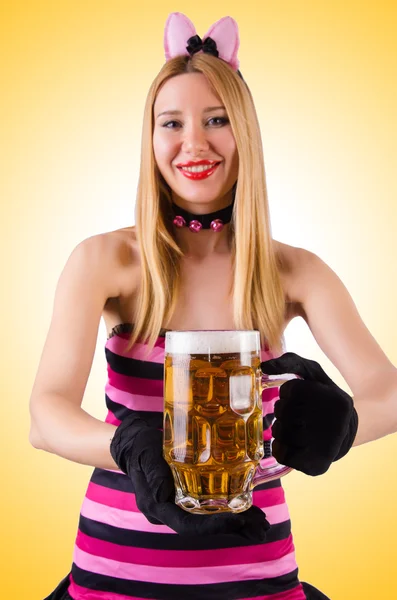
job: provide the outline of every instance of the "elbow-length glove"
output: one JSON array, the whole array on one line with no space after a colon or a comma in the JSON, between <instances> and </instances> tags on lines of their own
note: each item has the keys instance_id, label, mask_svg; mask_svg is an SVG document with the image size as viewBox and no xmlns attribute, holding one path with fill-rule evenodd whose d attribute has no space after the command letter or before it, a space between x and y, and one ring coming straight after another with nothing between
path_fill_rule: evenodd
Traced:
<instances>
[{"instance_id":1,"label":"elbow-length glove","mask_svg":"<svg viewBox=\"0 0 397 600\"><path fill-rule=\"evenodd\" d=\"M110 446L111 454L118 467L132 479L138 508L152 524L165 524L181 535L236 534L252 542L257 543L265 540L266 532L270 526L263 511L256 505L243 512L236 514L228 512L210 515L193 514L186 511L175 504L175 487L171 469L163 456L163 433L157 428L162 426L162 415L150 413L142 417L142 412L134 411L125 418L116 430Z\"/></svg>"},{"instance_id":2,"label":"elbow-length glove","mask_svg":"<svg viewBox=\"0 0 397 600\"><path fill-rule=\"evenodd\" d=\"M293 373L303 378L290 380L280 386L279 400L275 404L274 412L275 420L272 427L273 442L272 451L275 458L280 463L313 476L325 473L333 462L345 456L353 444L358 428L358 416L351 397L332 381L317 362L303 358L296 354L289 352L279 357L261 363L261 369L263 373L271 375L287 373Z\"/></svg>"}]
</instances>

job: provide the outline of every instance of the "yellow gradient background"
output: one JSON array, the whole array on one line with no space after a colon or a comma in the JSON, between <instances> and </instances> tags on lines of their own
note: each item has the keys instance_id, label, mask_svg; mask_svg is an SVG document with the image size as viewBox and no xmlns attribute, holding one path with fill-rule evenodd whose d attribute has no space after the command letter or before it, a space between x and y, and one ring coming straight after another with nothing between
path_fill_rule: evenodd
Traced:
<instances>
[{"instance_id":1,"label":"yellow gradient background","mask_svg":"<svg viewBox=\"0 0 397 600\"><path fill-rule=\"evenodd\" d=\"M395 1L318 0L183 2L176 1L2 0L0 20L1 68L0 120L2 337L1 354L1 454L2 580L0 597L24 600L40 600L53 589L70 568L80 506L91 469L33 449L28 442L29 420L28 401L50 321L56 282L72 249L84 238L133 223L143 107L148 88L164 61L162 43L164 26L168 13L181 10L193 20L201 36L215 20L230 14L239 23L241 71L251 89L261 124L274 238L316 252L337 272L354 298L363 320L393 363L397 364L396 308L397 154L397 6ZM394 572L396 525L396 435L353 449L325 475L314 479L295 472L284 479L291 513L300 577L323 590L333 600L396 599L397 583ZM298 318L287 329L288 349L320 362L329 375L347 391L346 383L318 347L305 323ZM83 404L86 410L104 419L105 331L101 323L95 357Z\"/></svg>"}]
</instances>

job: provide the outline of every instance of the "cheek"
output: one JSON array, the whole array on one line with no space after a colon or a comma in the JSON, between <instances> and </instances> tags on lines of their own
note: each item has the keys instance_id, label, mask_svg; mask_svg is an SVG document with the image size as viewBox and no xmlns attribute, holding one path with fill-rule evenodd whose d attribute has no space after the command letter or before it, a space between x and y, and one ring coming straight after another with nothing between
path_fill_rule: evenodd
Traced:
<instances>
[{"instance_id":1,"label":"cheek","mask_svg":"<svg viewBox=\"0 0 397 600\"><path fill-rule=\"evenodd\" d=\"M171 140L160 133L155 132L153 136L153 148L156 161L160 166L160 164L164 167L168 165L173 158L175 150L175 143Z\"/></svg>"},{"instance_id":2,"label":"cheek","mask_svg":"<svg viewBox=\"0 0 397 600\"><path fill-rule=\"evenodd\" d=\"M227 152L230 163L233 170L237 168L238 168L239 161L237 147L234 138L232 137L232 138L227 140L226 143Z\"/></svg>"},{"instance_id":3,"label":"cheek","mask_svg":"<svg viewBox=\"0 0 397 600\"><path fill-rule=\"evenodd\" d=\"M153 135L153 146L154 158L158 169L161 175L164 179L168 185L171 185L171 179L172 179L170 171L170 163L173 158L172 153L172 149L170 145L169 140L165 140L163 136L155 133Z\"/></svg>"},{"instance_id":4,"label":"cheek","mask_svg":"<svg viewBox=\"0 0 397 600\"><path fill-rule=\"evenodd\" d=\"M152 142L153 146L153 150L155 159L158 164L162 162L162 145L159 136L154 133L153 136Z\"/></svg>"},{"instance_id":5,"label":"cheek","mask_svg":"<svg viewBox=\"0 0 397 600\"><path fill-rule=\"evenodd\" d=\"M220 141L220 143L223 147L225 152L229 158L230 159L234 159L234 156L237 155L237 148L236 143L234 137L230 131L225 131L225 133L223 137Z\"/></svg>"}]
</instances>

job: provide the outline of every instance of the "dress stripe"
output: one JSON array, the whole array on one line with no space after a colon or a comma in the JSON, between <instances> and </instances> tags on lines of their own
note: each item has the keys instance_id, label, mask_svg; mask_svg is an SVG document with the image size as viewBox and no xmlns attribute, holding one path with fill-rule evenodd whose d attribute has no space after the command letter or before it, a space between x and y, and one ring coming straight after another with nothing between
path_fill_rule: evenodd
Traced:
<instances>
[{"instance_id":1,"label":"dress stripe","mask_svg":"<svg viewBox=\"0 0 397 600\"><path fill-rule=\"evenodd\" d=\"M96 484L91 479L85 497L94 502L107 506L123 510L135 512L139 512L136 502L134 494L116 489L115 490ZM253 498L253 503L261 508L266 508L265 512L267 513L267 508L285 503L283 488L279 487L272 490L267 490L256 492Z\"/></svg>"},{"instance_id":2,"label":"dress stripe","mask_svg":"<svg viewBox=\"0 0 397 600\"><path fill-rule=\"evenodd\" d=\"M198 586L192 586L182 583L176 585L168 584L149 583L136 580L125 580L121 578L117 579L118 587L118 593L114 594L113 586L114 579L108 576L87 572L74 565L71 576L72 586L69 591L73 590L80 591L80 596L71 596L88 600L107 599L120 600L120 596L125 600L137 599L141 600L150 598L155 599L173 600L177 598L183 600L216 600L223 598L230 600L307 600L301 585L297 580L297 571L279 577L256 580L249 580L211 584L202 584ZM100 590L105 590L102 596L97 596L99 590L93 585L100 585Z\"/></svg>"},{"instance_id":3,"label":"dress stripe","mask_svg":"<svg viewBox=\"0 0 397 600\"><path fill-rule=\"evenodd\" d=\"M176 565L185 568L191 568L204 567L209 565L214 566L245 564L274 560L285 556L286 551L290 553L292 545L290 537L284 540L263 545L255 545L245 546L243 554L240 548L212 549L198 553L194 550L189 551L183 550L169 550L166 554L161 550L130 547L130 548L90 537L80 531L75 542L81 550L97 556L101 556L121 562L172 568Z\"/></svg>"},{"instance_id":4,"label":"dress stripe","mask_svg":"<svg viewBox=\"0 0 397 600\"><path fill-rule=\"evenodd\" d=\"M152 351L147 355L147 345L140 343L136 343L128 352L123 354L123 356L137 360L153 362L162 364L164 360L164 341L159 339ZM119 339L118 336L114 336L108 340L106 345L107 349L116 354L120 351Z\"/></svg>"},{"instance_id":5,"label":"dress stripe","mask_svg":"<svg viewBox=\"0 0 397 600\"><path fill-rule=\"evenodd\" d=\"M169 533L145 532L117 527L89 519L81 515L79 522L79 530L91 537L126 546L144 548L160 549L166 551L170 550L197 551L213 549L243 547L251 545L250 541L238 534L223 534L199 536L180 536L173 531ZM278 524L274 524L267 533L265 544L289 538L290 534L290 520Z\"/></svg>"},{"instance_id":6,"label":"dress stripe","mask_svg":"<svg viewBox=\"0 0 397 600\"><path fill-rule=\"evenodd\" d=\"M147 394L141 394L122 391L108 382L105 387L105 391L106 395L111 402L116 403L131 410L136 410L141 411L148 410L148 399ZM162 412L164 400L162 395L160 396L150 396L150 410L155 411Z\"/></svg>"},{"instance_id":7,"label":"dress stripe","mask_svg":"<svg viewBox=\"0 0 397 600\"><path fill-rule=\"evenodd\" d=\"M110 369L108 369L108 378L110 385L117 388L122 391L141 395L146 394L147 398L148 410L153 410L151 404L151 397L159 398L163 391L163 379L149 381L144 378L133 377L127 374L121 374Z\"/></svg>"},{"instance_id":8,"label":"dress stripe","mask_svg":"<svg viewBox=\"0 0 397 600\"><path fill-rule=\"evenodd\" d=\"M117 577L147 582L173 584L177 585L188 577L190 585L199 585L213 583L241 581L248 579L257 579L261 577L273 577L286 574L293 570L295 565L294 551L275 560L250 563L243 563L217 566L209 565L202 567L196 567L188 572L183 568L174 564L173 568L149 565L120 562L107 557L90 554L75 545L74 558L74 563L80 568L96 573L111 576L117 573Z\"/></svg>"},{"instance_id":9,"label":"dress stripe","mask_svg":"<svg viewBox=\"0 0 397 600\"><path fill-rule=\"evenodd\" d=\"M108 506L104 511L104 505L97 502L94 502L85 496L81 510L81 514L87 518L110 525L134 530L161 533L168 533L175 532L167 526L150 523L141 512L128 511ZM266 518L271 525L283 522L289 519L288 505L284 503L279 505L267 507L263 512L265 512Z\"/></svg>"},{"instance_id":10,"label":"dress stripe","mask_svg":"<svg viewBox=\"0 0 397 600\"><path fill-rule=\"evenodd\" d=\"M124 473L118 470L103 469L95 468L91 477L91 481L103 486L118 490L118 489L129 492L134 492L133 484L130 478ZM281 481L277 479L257 485L254 490L253 495L254 499L258 491L269 490L277 487L281 489Z\"/></svg>"},{"instance_id":11,"label":"dress stripe","mask_svg":"<svg viewBox=\"0 0 397 600\"><path fill-rule=\"evenodd\" d=\"M73 580L68 592L75 594L77 598L77 593L86 600L145 600L145 598L141 596L127 596L123 594L109 592L109 591L92 590L78 586ZM301 584L296 588L279 593L268 595L269 594L242 599L241 595L239 599L246 600L300 600L304 597L302 595ZM204 598L210 600L209 595Z\"/></svg>"}]
</instances>

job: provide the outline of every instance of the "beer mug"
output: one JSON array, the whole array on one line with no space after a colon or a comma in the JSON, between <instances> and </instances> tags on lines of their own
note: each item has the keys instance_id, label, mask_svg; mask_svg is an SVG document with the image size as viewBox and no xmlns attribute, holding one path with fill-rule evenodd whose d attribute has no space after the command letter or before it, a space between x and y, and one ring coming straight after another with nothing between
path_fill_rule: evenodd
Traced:
<instances>
[{"instance_id":1,"label":"beer mug","mask_svg":"<svg viewBox=\"0 0 397 600\"><path fill-rule=\"evenodd\" d=\"M263 442L263 415L273 415L274 399L278 397L277 391L262 395L263 390L279 386L297 375L289 374L269 376L261 372L260 331L227 330L221 331L210 330L206 331L175 331L165 332L163 455L172 470L176 489L175 503L191 513L240 512L247 510L252 504L252 490L257 485L285 475L293 469L278 463L271 453L271 421L268 425L268 441ZM261 404L268 396L268 406Z\"/></svg>"}]
</instances>

